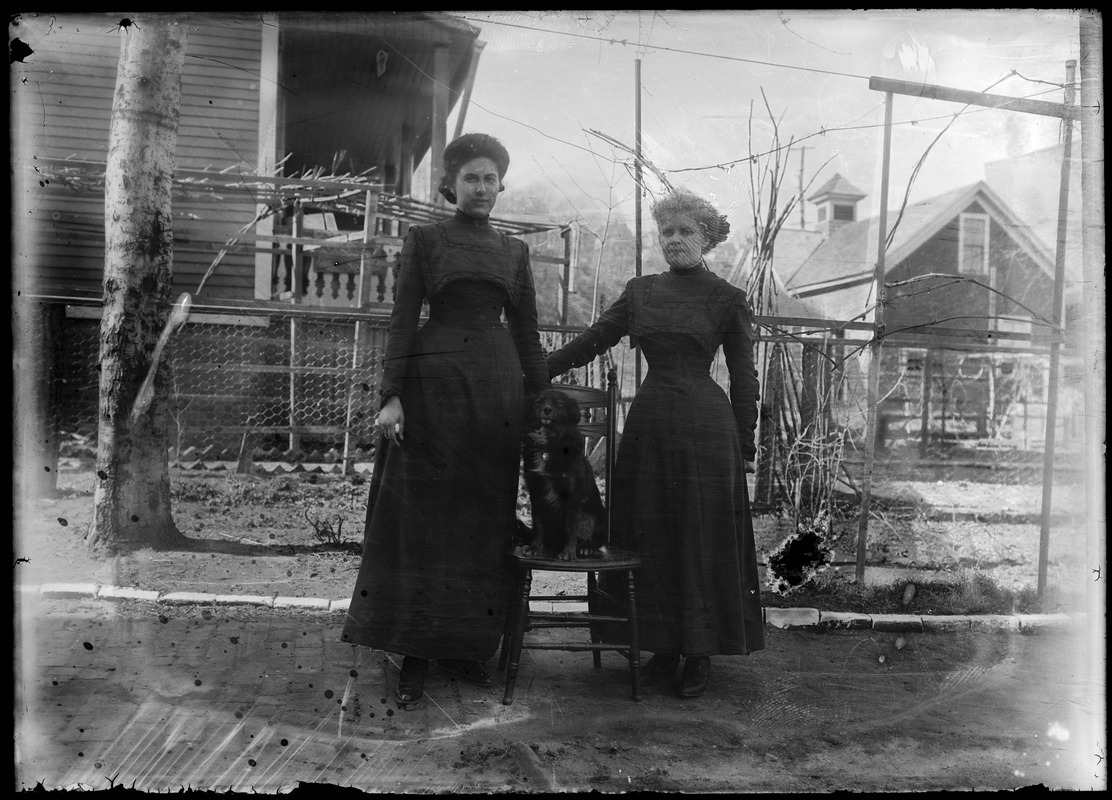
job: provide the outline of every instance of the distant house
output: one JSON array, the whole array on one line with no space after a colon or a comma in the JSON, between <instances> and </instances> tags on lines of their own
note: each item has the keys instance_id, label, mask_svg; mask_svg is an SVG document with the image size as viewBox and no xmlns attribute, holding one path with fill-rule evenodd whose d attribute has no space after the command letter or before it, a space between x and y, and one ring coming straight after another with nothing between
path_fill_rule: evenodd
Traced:
<instances>
[{"instance_id":1,"label":"distant house","mask_svg":"<svg viewBox=\"0 0 1112 800\"><path fill-rule=\"evenodd\" d=\"M1035 235L1052 251L1057 247L1060 207L1060 188L1064 145L1058 144L1014 157L985 164L985 181L1016 212ZM1068 346L1077 347L1084 290L1082 270L1082 175L1080 138L1075 136L1072 146L1072 156L1069 174L1068 206L1063 259L1064 273L1064 322Z\"/></svg>"},{"instance_id":2,"label":"distant house","mask_svg":"<svg viewBox=\"0 0 1112 800\"><path fill-rule=\"evenodd\" d=\"M936 325L968 331L983 342L992 341L995 330L1038 334L1037 319L1050 319L1054 267L1053 256L986 183L978 182L889 213L887 223L891 242L885 252L885 282L888 288L883 317L887 336L918 336L927 342L922 326ZM878 219L857 220L856 205L865 196L838 174L808 199L818 205L820 230L814 247L798 264L776 263L789 294L811 301L832 319L849 319L866 313L876 298L873 284L879 236Z\"/></svg>"},{"instance_id":3,"label":"distant house","mask_svg":"<svg viewBox=\"0 0 1112 800\"><path fill-rule=\"evenodd\" d=\"M1044 244L987 183L978 182L887 213L889 240L885 253L884 351L880 436L884 442L885 428L901 424L907 432L923 432L923 422L932 435L985 436L999 434L1003 425L1015 433L1016 403L1022 403L1024 411L1045 400L1046 367L1028 355L1032 341L1045 346L1053 294L1054 257ZM774 268L786 291L828 320L872 322L876 295L875 280L880 220L858 218L858 205L867 195L837 174L807 198L818 207L815 230L782 229L776 240ZM863 371L847 361L836 400L857 423L864 410ZM1022 434L1029 442L1039 427L1029 414Z\"/></svg>"}]
</instances>

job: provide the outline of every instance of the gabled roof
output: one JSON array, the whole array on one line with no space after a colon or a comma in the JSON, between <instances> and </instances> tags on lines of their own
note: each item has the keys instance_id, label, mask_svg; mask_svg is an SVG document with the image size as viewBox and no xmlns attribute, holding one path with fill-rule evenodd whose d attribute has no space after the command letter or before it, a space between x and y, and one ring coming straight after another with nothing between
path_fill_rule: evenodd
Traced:
<instances>
[{"instance_id":1,"label":"gabled roof","mask_svg":"<svg viewBox=\"0 0 1112 800\"><path fill-rule=\"evenodd\" d=\"M861 199L865 197L865 193L860 190L839 174L836 174L817 190L807 199L812 201L827 195L836 195L844 197L848 199Z\"/></svg>"},{"instance_id":2,"label":"gabled roof","mask_svg":"<svg viewBox=\"0 0 1112 800\"><path fill-rule=\"evenodd\" d=\"M899 210L888 211L887 224L890 232L895 227L895 235L885 255L885 271L891 270L936 235L974 202L978 202L994 221L1002 226L1044 272L1053 276L1053 258L1042 243L986 183L981 181L908 206L900 217ZM833 291L871 280L875 271L879 234L879 217L840 225L793 273L785 276L785 285L793 294L802 297Z\"/></svg>"},{"instance_id":3,"label":"gabled roof","mask_svg":"<svg viewBox=\"0 0 1112 800\"><path fill-rule=\"evenodd\" d=\"M778 266L785 258L796 264L807 256L821 240L823 234L813 231L783 230L777 235L773 274L776 291L776 316L813 318L821 316L816 310L803 301L792 296L784 284L781 271ZM722 276L732 285L745 289L751 265L751 250L745 247L729 270Z\"/></svg>"},{"instance_id":4,"label":"gabled roof","mask_svg":"<svg viewBox=\"0 0 1112 800\"><path fill-rule=\"evenodd\" d=\"M786 286L791 283L786 278L792 276L799 268L815 251L823 243L825 235L824 231L791 229L782 228L776 236L773 263L777 274Z\"/></svg>"}]
</instances>

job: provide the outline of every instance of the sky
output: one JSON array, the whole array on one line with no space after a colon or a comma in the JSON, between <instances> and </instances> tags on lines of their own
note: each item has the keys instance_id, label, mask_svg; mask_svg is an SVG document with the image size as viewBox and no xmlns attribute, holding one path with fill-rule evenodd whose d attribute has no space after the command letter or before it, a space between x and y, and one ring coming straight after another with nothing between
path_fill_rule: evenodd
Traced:
<instances>
[{"instance_id":1,"label":"sky","mask_svg":"<svg viewBox=\"0 0 1112 800\"><path fill-rule=\"evenodd\" d=\"M636 133L636 59L640 61L642 154L676 186L684 186L711 199L730 220L735 234L751 228L751 153L773 163L773 119L779 128L783 192L808 194L839 173L866 194L859 216L875 215L882 172L884 93L868 87L873 76L1061 103L1068 59L1080 59L1078 13L1070 10L1010 10L580 11L452 12L478 27L485 44L463 130L487 132L503 140L512 155L505 200L530 195L559 197L578 219L598 221L611 208L619 218L633 221L634 195L629 156L597 133L633 147ZM895 95L889 198L903 197L916 164L926 155L909 194L913 202L983 179L985 164L1054 145L1059 139L1059 121L1050 118ZM815 223L814 207L803 207L807 224ZM661 182L648 176L646 188L657 192ZM789 218L794 227L800 222L798 209ZM449 120L449 132L454 131L456 111ZM649 219L647 195L642 219Z\"/></svg>"}]
</instances>

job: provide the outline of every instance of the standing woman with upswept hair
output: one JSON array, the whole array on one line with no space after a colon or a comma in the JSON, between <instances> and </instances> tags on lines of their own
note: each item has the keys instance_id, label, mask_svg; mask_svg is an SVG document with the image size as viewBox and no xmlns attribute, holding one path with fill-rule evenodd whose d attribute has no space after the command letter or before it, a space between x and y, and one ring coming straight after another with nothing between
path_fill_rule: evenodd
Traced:
<instances>
[{"instance_id":1,"label":"standing woman with upswept hair","mask_svg":"<svg viewBox=\"0 0 1112 800\"><path fill-rule=\"evenodd\" d=\"M502 635L507 595L508 556L515 522L525 395L547 386L548 378L539 338L534 285L526 244L492 228L488 218L500 194L510 158L505 148L491 136L475 133L459 137L444 148L441 192L458 210L446 221L410 229L402 251L396 296L387 338L378 419L380 455L371 483L362 561L342 633L342 640L404 656L394 694L400 705L420 701L431 660L455 678L487 688L493 683L481 663L495 653ZM428 322L420 325L422 303L429 304Z\"/></svg>"},{"instance_id":2,"label":"standing woman with upswept hair","mask_svg":"<svg viewBox=\"0 0 1112 800\"><path fill-rule=\"evenodd\" d=\"M712 656L745 654L765 647L755 543L745 474L754 470L758 393L751 315L745 293L709 270L703 257L728 235L729 224L708 201L681 189L662 198L653 208L668 271L630 279L618 300L586 331L547 358L551 377L589 362L625 337L644 354L650 368L626 416L609 491L612 544L642 556L636 595L640 648L654 653L641 672L643 685L672 683L683 659L677 690L681 697L701 697L708 684ZM711 363L721 348L730 378L728 396L710 375ZM610 597L625 597L614 573L602 573L599 583ZM624 634L620 626L603 634L605 641L620 641Z\"/></svg>"}]
</instances>

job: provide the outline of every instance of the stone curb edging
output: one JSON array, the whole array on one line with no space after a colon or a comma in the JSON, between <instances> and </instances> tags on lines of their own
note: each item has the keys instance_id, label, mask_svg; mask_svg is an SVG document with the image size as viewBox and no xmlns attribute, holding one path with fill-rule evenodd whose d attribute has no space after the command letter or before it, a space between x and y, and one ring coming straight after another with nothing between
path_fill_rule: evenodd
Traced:
<instances>
[{"instance_id":1,"label":"stone curb edging","mask_svg":"<svg viewBox=\"0 0 1112 800\"><path fill-rule=\"evenodd\" d=\"M949 615L877 614L827 611L811 608L767 608L763 609L765 624L781 629L868 630L887 632L946 632L988 628L1032 632L1041 629L1084 626L1086 614ZM37 586L19 585L16 592L25 595L34 595L44 599L97 599L109 601L142 601L175 606L242 606L333 613L347 612L351 598L337 599L250 595L234 595L191 592L165 592L91 583L53 583ZM587 611L586 603L563 603L560 608L571 613L582 613Z\"/></svg>"}]
</instances>

